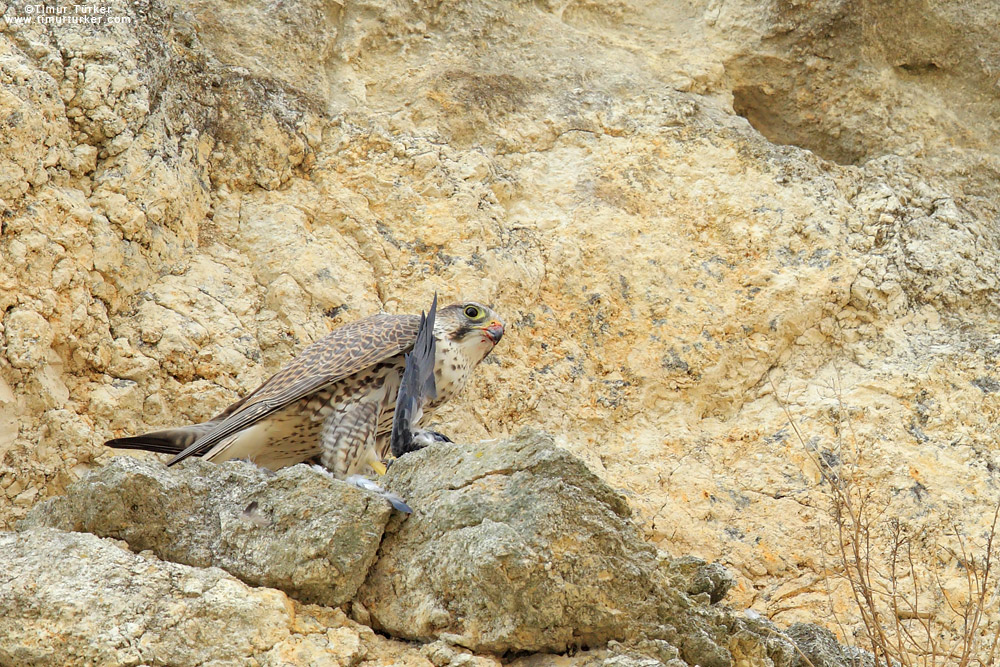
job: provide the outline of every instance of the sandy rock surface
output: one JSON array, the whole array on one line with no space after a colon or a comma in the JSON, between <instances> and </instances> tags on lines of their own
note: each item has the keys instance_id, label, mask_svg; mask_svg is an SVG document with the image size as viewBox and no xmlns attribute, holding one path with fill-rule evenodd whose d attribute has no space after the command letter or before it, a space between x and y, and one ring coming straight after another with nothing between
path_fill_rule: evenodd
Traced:
<instances>
[{"instance_id":1,"label":"sandy rock surface","mask_svg":"<svg viewBox=\"0 0 1000 667\"><path fill-rule=\"evenodd\" d=\"M819 462L840 462L876 490L884 509L927 538L920 562L959 596L966 576L947 534L955 527L978 544L998 499L1000 247L998 13L978 3L730 2L328 2L223 4L180 0L173 2L108 2L115 23L42 23L25 2L0 2L0 525L10 527L36 503L60 492L106 458L104 439L209 417L252 389L330 327L377 311L418 312L438 289L445 303L467 297L492 304L510 323L504 340L459 399L437 415L440 430L469 441L517 433L526 423L550 432L626 496L647 538L667 551L721 561L738 575L729 599L782 624L839 616L829 629L857 630L849 588L830 577L829 501ZM948 606L939 598L933 612L948 623Z\"/></svg>"}]
</instances>

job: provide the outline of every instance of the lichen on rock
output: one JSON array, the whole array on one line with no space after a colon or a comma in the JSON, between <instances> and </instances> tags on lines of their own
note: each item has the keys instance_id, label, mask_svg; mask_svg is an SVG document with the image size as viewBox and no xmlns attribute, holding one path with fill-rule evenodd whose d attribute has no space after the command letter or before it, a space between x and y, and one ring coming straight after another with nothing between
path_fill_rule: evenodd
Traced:
<instances>
[{"instance_id":1,"label":"lichen on rock","mask_svg":"<svg viewBox=\"0 0 1000 667\"><path fill-rule=\"evenodd\" d=\"M389 529L380 550L380 556L357 598L371 614L374 626L394 635L427 641L442 637L476 650L503 653L509 651L564 651L572 645L598 646L612 639L631 639L655 624L663 606L671 606L683 617L686 601L664 587L657 551L642 540L623 498L611 490L574 457L552 445L551 438L526 431L511 442L435 446L406 457L393 466L385 484L415 508L414 516Z\"/></svg>"}]
</instances>

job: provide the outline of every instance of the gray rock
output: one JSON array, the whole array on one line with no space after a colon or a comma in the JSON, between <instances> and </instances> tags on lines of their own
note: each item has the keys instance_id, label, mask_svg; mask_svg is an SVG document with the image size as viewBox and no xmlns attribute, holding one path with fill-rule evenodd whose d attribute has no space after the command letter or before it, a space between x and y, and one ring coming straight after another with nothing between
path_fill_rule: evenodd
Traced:
<instances>
[{"instance_id":1,"label":"gray rock","mask_svg":"<svg viewBox=\"0 0 1000 667\"><path fill-rule=\"evenodd\" d=\"M657 551L641 540L625 501L597 478L578 459L553 446L548 437L524 433L510 443L469 445L441 444L401 458L390 470L384 484L407 499L415 513L384 538L381 556L358 595L376 627L398 636L427 641L441 638L477 650L501 653L510 650L543 650L559 652L575 645L596 646L635 634L637 617L655 614L658 605Z\"/></svg>"},{"instance_id":2,"label":"gray rock","mask_svg":"<svg viewBox=\"0 0 1000 667\"><path fill-rule=\"evenodd\" d=\"M736 584L736 578L730 571L720 564L716 563L708 563L702 559L692 556L684 556L667 563L667 573L673 583L691 596L707 593L711 604L715 604L721 601L732 587Z\"/></svg>"},{"instance_id":3,"label":"gray rock","mask_svg":"<svg viewBox=\"0 0 1000 667\"><path fill-rule=\"evenodd\" d=\"M843 645L839 643L833 633L826 629L817 625L809 623L796 623L789 627L785 633L796 645L801 652L803 657L802 664L812 667L872 667L876 664L873 654L857 647Z\"/></svg>"},{"instance_id":4,"label":"gray rock","mask_svg":"<svg viewBox=\"0 0 1000 667\"><path fill-rule=\"evenodd\" d=\"M246 462L211 463L194 460L172 469L157 462L121 457L70 486L66 495L35 506L20 527L48 526L125 540L134 551L151 550L162 559L199 567L216 566L251 584L278 588L301 600L337 606L353 598L374 559L391 509L387 501L307 466L295 466L272 473Z\"/></svg>"},{"instance_id":5,"label":"gray rock","mask_svg":"<svg viewBox=\"0 0 1000 667\"><path fill-rule=\"evenodd\" d=\"M756 637L731 613L695 603L685 592L673 585L659 553L642 539L624 499L588 470L580 460L554 446L549 437L526 430L511 441L473 445L438 444L398 460L383 483L407 499L415 511L407 521L388 525L378 560L358 595L374 626L394 636L426 641L440 639L476 650L496 653L528 651L562 652L572 647L599 647L611 640L666 640L691 664L730 665L734 657L727 648L728 636L739 631Z\"/></svg>"},{"instance_id":6,"label":"gray rock","mask_svg":"<svg viewBox=\"0 0 1000 667\"><path fill-rule=\"evenodd\" d=\"M642 539L625 500L545 435L526 431L512 440L474 445L440 444L401 458L391 469L383 485L407 498L415 511L408 517L392 513L387 501L307 466L296 466L272 473L243 462L216 464L194 461L169 469L158 463L122 457L71 486L67 495L38 505L20 527L34 535L46 529L57 551L65 533L51 532L51 527L122 539L135 551L149 550L165 560L201 567L218 566L248 583L279 588L300 599L336 606L350 600L354 616L394 637L431 642L424 655L436 665L475 667L495 663L495 659L472 655L462 649L498 654L590 648L588 664L627 667L685 663L716 667L745 662L786 666L794 663L794 647L773 627L710 604L726 592L732 578L724 569L693 558L670 561ZM137 565L135 587L146 587ZM98 622L103 616L88 614L86 623Z\"/></svg>"},{"instance_id":7,"label":"gray rock","mask_svg":"<svg viewBox=\"0 0 1000 667\"><path fill-rule=\"evenodd\" d=\"M607 648L576 652L565 655L539 653L518 658L509 663L507 667L688 667L688 663L676 656L677 650L673 649L665 654L661 649L655 649L648 652L642 648L631 646L627 647L611 641Z\"/></svg>"},{"instance_id":8,"label":"gray rock","mask_svg":"<svg viewBox=\"0 0 1000 667\"><path fill-rule=\"evenodd\" d=\"M645 640L630 646L624 646L617 642L609 642L608 649L608 655L594 665L594 667L641 667L662 665L666 667L685 667L686 663L680 659L678 650L667 642L663 640Z\"/></svg>"},{"instance_id":9,"label":"gray rock","mask_svg":"<svg viewBox=\"0 0 1000 667\"><path fill-rule=\"evenodd\" d=\"M253 589L216 568L201 569L143 557L92 535L64 532L48 528L33 528L20 533L0 533L0 664L13 666L116 665L228 665L249 663L248 658L285 638L293 619L285 596L270 589Z\"/></svg>"}]
</instances>

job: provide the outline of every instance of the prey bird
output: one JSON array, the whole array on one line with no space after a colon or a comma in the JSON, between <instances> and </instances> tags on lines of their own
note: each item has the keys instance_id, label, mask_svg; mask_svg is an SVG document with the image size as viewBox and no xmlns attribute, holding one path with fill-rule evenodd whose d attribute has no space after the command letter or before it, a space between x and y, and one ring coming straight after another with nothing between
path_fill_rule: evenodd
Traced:
<instances>
[{"instance_id":1,"label":"prey bird","mask_svg":"<svg viewBox=\"0 0 1000 667\"><path fill-rule=\"evenodd\" d=\"M405 355L405 368L397 394L396 403L390 435L390 449L392 456L396 458L437 441L451 441L447 437L433 431L423 430L417 428L422 419L424 407L438 397L435 376L436 343L433 334L436 316L437 298L435 293L430 310L426 316L422 313L417 336L412 351Z\"/></svg>"},{"instance_id":2,"label":"prey bird","mask_svg":"<svg viewBox=\"0 0 1000 667\"><path fill-rule=\"evenodd\" d=\"M436 311L436 296L429 316L377 314L342 326L305 348L300 355L252 392L206 422L107 441L106 446L175 454L168 466L195 455L214 461L246 459L273 470L300 462L319 463L340 480L372 469L381 474L385 472L384 458L389 454L398 394L409 351L417 375L415 389L404 392L400 428L405 430L394 453L400 453L446 437L416 428L421 421L463 389L474 369L504 336L504 322L492 309L474 302L453 304ZM424 347L413 349L424 321Z\"/></svg>"}]
</instances>

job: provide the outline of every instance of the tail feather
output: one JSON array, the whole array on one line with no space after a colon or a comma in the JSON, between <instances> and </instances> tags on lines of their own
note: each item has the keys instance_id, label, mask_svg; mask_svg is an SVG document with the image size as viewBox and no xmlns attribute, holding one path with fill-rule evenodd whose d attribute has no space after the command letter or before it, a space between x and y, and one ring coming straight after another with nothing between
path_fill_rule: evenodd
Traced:
<instances>
[{"instance_id":1,"label":"tail feather","mask_svg":"<svg viewBox=\"0 0 1000 667\"><path fill-rule=\"evenodd\" d=\"M124 449L143 450L176 455L185 449L212 427L208 423L153 432L137 436L118 438L106 441L106 446L118 449Z\"/></svg>"}]
</instances>

